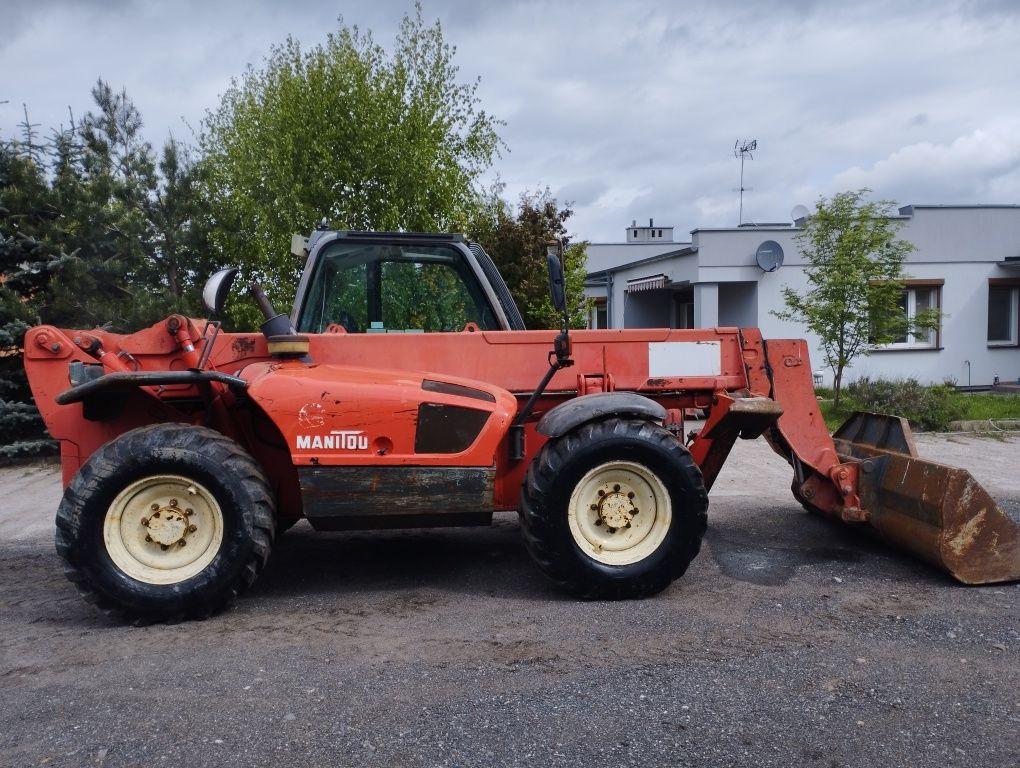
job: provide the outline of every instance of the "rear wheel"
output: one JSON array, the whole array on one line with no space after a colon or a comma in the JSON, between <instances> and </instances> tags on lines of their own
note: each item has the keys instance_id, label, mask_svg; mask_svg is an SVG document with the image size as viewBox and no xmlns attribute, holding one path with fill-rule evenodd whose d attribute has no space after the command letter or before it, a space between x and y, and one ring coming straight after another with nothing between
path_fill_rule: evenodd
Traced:
<instances>
[{"instance_id":1,"label":"rear wheel","mask_svg":"<svg viewBox=\"0 0 1020 768\"><path fill-rule=\"evenodd\" d=\"M57 514L56 548L66 563L66 573L86 598L107 610L115 610L133 619L200 618L223 608L252 583L268 559L275 524L272 493L257 462L235 442L210 429L179 424L160 424L132 430L103 446L89 458L67 488Z\"/></svg>"},{"instance_id":2,"label":"rear wheel","mask_svg":"<svg viewBox=\"0 0 1020 768\"><path fill-rule=\"evenodd\" d=\"M660 591L685 572L699 550L707 522L707 495L700 471L687 450L667 430L647 422L611 419L587 424L559 438L549 441L531 464L523 486L520 510L525 544L540 567L562 587L583 598L621 599L645 597Z\"/></svg>"}]
</instances>

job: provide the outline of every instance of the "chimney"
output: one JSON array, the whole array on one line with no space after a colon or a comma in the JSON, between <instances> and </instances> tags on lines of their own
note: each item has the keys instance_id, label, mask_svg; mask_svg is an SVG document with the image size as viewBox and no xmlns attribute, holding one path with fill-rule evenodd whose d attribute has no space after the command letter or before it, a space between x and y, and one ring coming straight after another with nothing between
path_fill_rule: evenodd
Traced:
<instances>
[{"instance_id":1,"label":"chimney","mask_svg":"<svg viewBox=\"0 0 1020 768\"><path fill-rule=\"evenodd\" d=\"M651 217L649 220L649 226L650 228L654 226L653 224L653 220Z\"/></svg>"}]
</instances>

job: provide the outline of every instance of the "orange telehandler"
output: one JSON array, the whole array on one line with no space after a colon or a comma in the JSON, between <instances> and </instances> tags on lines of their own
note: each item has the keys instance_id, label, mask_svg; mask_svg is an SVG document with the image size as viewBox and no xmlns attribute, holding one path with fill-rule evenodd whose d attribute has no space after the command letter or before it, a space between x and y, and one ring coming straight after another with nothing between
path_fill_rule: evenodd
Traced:
<instances>
[{"instance_id":1,"label":"orange telehandler","mask_svg":"<svg viewBox=\"0 0 1020 768\"><path fill-rule=\"evenodd\" d=\"M252 583L266 562L275 536L303 517L317 530L489 524L494 511L518 509L525 546L541 569L563 588L582 598L639 598L659 592L684 572L699 550L707 519L708 493L735 440L762 437L792 465L794 497L813 512L877 531L880 536L945 569L965 584L1020 579L1020 531L967 472L918 459L907 423L895 417L857 414L830 438L816 403L806 345L800 340L765 340L756 328L592 330L527 331L503 281L485 250L457 235L346 232L323 229L297 241L305 266L291 316L276 314L256 284L250 288L266 319L260 333L222 333L219 322L175 316L132 335L35 327L25 337L25 365L37 405L60 448L65 492L57 513L56 544L70 579L97 605L137 619L198 618L223 608ZM213 275L202 294L213 319L220 313L237 270ZM554 304L564 309L563 282L559 261L549 257ZM686 409L703 409L708 415L700 431L683 434Z\"/></svg>"}]
</instances>

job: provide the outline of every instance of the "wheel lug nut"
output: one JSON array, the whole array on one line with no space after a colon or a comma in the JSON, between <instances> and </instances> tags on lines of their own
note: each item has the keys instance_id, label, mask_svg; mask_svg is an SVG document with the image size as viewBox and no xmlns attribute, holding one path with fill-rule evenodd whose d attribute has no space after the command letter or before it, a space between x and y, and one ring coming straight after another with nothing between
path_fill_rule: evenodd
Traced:
<instances>
[{"instance_id":1,"label":"wheel lug nut","mask_svg":"<svg viewBox=\"0 0 1020 768\"><path fill-rule=\"evenodd\" d=\"M178 500L174 498L170 499L169 504L172 507L177 507L178 505Z\"/></svg>"},{"instance_id":2,"label":"wheel lug nut","mask_svg":"<svg viewBox=\"0 0 1020 768\"><path fill-rule=\"evenodd\" d=\"M627 522L624 527L628 529L631 528L631 523L629 522Z\"/></svg>"},{"instance_id":3,"label":"wheel lug nut","mask_svg":"<svg viewBox=\"0 0 1020 768\"><path fill-rule=\"evenodd\" d=\"M195 525L189 525L187 529L188 532L191 533L197 531L197 526ZM183 545L183 540L182 543Z\"/></svg>"},{"instance_id":4,"label":"wheel lug nut","mask_svg":"<svg viewBox=\"0 0 1020 768\"><path fill-rule=\"evenodd\" d=\"M635 497L635 493L633 492L628 492L627 497L629 498L627 499L632 499Z\"/></svg>"},{"instance_id":5,"label":"wheel lug nut","mask_svg":"<svg viewBox=\"0 0 1020 768\"><path fill-rule=\"evenodd\" d=\"M161 544L160 546L163 551L165 551L169 549L169 545L165 544Z\"/></svg>"},{"instance_id":6,"label":"wheel lug nut","mask_svg":"<svg viewBox=\"0 0 1020 768\"><path fill-rule=\"evenodd\" d=\"M636 508L635 507L632 511L632 514L635 515L639 514L640 510Z\"/></svg>"},{"instance_id":7,"label":"wheel lug nut","mask_svg":"<svg viewBox=\"0 0 1020 768\"><path fill-rule=\"evenodd\" d=\"M597 493L599 497L601 497L605 496L605 491L601 489L599 489Z\"/></svg>"},{"instance_id":8,"label":"wheel lug nut","mask_svg":"<svg viewBox=\"0 0 1020 768\"><path fill-rule=\"evenodd\" d=\"M590 505L590 510L595 511L597 511L598 507L598 505L597 504L594 504Z\"/></svg>"},{"instance_id":9,"label":"wheel lug nut","mask_svg":"<svg viewBox=\"0 0 1020 768\"><path fill-rule=\"evenodd\" d=\"M614 492L619 492L621 488L622 487L618 484L615 484L613 487Z\"/></svg>"},{"instance_id":10,"label":"wheel lug nut","mask_svg":"<svg viewBox=\"0 0 1020 768\"><path fill-rule=\"evenodd\" d=\"M611 534L615 533L617 529L613 527L607 527L607 532Z\"/></svg>"},{"instance_id":11,"label":"wheel lug nut","mask_svg":"<svg viewBox=\"0 0 1020 768\"><path fill-rule=\"evenodd\" d=\"M184 513L188 516L192 516L194 514L194 510L191 508L186 508Z\"/></svg>"},{"instance_id":12,"label":"wheel lug nut","mask_svg":"<svg viewBox=\"0 0 1020 768\"><path fill-rule=\"evenodd\" d=\"M601 518L600 518L596 520L594 524L597 526L599 526L603 525L603 522Z\"/></svg>"},{"instance_id":13,"label":"wheel lug nut","mask_svg":"<svg viewBox=\"0 0 1020 768\"><path fill-rule=\"evenodd\" d=\"M187 544L186 540L182 539L178 542L179 546L183 547Z\"/></svg>"},{"instance_id":14,"label":"wheel lug nut","mask_svg":"<svg viewBox=\"0 0 1020 768\"><path fill-rule=\"evenodd\" d=\"M150 535L146 535L145 537L145 541L150 543L154 541L153 540Z\"/></svg>"},{"instance_id":15,"label":"wheel lug nut","mask_svg":"<svg viewBox=\"0 0 1020 768\"><path fill-rule=\"evenodd\" d=\"M159 504L155 503L153 503L150 508L153 511L157 511L159 508Z\"/></svg>"}]
</instances>

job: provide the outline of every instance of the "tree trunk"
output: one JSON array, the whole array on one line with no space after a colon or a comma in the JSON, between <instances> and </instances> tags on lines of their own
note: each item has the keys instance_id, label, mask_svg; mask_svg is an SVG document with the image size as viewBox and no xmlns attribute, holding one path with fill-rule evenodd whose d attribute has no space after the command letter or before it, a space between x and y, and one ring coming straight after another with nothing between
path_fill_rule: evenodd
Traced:
<instances>
[{"instance_id":1,"label":"tree trunk","mask_svg":"<svg viewBox=\"0 0 1020 768\"><path fill-rule=\"evenodd\" d=\"M843 370L843 366L839 366L835 369L833 369L834 375L834 392L833 407L834 411L838 411L840 406L841 392L841 385Z\"/></svg>"}]
</instances>

